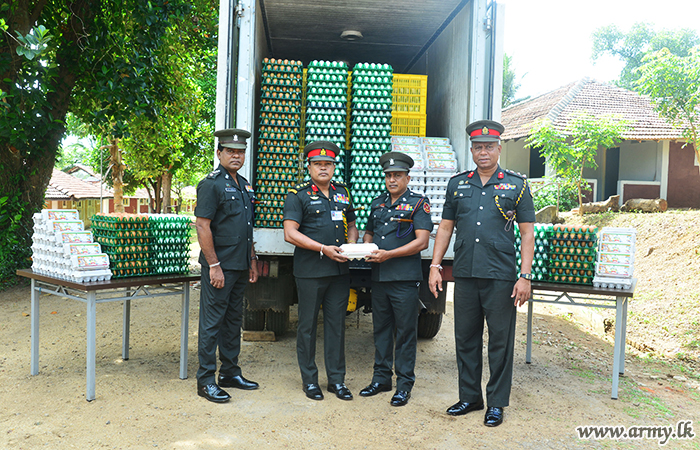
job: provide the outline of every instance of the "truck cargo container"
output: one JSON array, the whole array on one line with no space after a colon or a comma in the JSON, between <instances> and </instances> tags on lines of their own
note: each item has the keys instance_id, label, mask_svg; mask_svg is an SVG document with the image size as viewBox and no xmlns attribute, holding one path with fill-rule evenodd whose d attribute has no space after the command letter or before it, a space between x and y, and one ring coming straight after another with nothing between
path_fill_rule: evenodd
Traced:
<instances>
[{"instance_id":1,"label":"truck cargo container","mask_svg":"<svg viewBox=\"0 0 700 450\"><path fill-rule=\"evenodd\" d=\"M301 61L305 68L313 60L344 61L350 69L358 62L390 64L395 74L427 75L426 136L449 137L458 160L460 171L474 169L465 128L468 123L481 119L500 119L503 51L502 46L504 6L485 0L425 0L421 1L387 0L383 1L365 0L220 0L220 13L217 85L216 128L242 128L252 132L241 174L254 184L257 176L257 146L262 68L264 57ZM287 331L289 320L289 307L297 302L292 266L293 246L285 242L282 228L256 228L253 234L262 274L258 283L248 285L245 296L244 330L266 329L281 334ZM419 336L431 338L439 331L445 309L446 288L437 300L429 293L426 280L434 241L433 233L429 248L422 252L425 280L421 283L420 298L424 306L419 319ZM370 269L367 263L351 261L351 278L358 308L370 311ZM446 281L451 279L452 244L444 260Z\"/></svg>"}]
</instances>

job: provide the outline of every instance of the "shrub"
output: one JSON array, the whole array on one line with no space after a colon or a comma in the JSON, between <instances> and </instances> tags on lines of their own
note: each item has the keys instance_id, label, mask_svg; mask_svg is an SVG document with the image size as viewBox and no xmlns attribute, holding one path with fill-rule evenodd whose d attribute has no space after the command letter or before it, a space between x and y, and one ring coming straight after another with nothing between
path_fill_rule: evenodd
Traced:
<instances>
[{"instance_id":1,"label":"shrub","mask_svg":"<svg viewBox=\"0 0 700 450\"><path fill-rule=\"evenodd\" d=\"M531 187L533 194L535 209L537 211L547 206L558 204L558 211L568 211L578 206L578 193L576 187L566 183L560 179L550 177L545 179L542 183L533 183Z\"/></svg>"}]
</instances>

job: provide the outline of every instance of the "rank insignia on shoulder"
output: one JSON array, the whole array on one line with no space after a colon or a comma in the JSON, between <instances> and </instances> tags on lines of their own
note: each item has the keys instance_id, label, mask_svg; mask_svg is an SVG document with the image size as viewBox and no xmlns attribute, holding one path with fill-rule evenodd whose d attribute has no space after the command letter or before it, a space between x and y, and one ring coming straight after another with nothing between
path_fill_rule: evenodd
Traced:
<instances>
[{"instance_id":1,"label":"rank insignia on shoulder","mask_svg":"<svg viewBox=\"0 0 700 450\"><path fill-rule=\"evenodd\" d=\"M423 211L424 209L425 213L430 214L431 212L431 207L429 203L425 202L423 204Z\"/></svg>"},{"instance_id":2,"label":"rank insignia on shoulder","mask_svg":"<svg viewBox=\"0 0 700 450\"><path fill-rule=\"evenodd\" d=\"M296 189L292 188L290 188L289 191L290 192L294 194L296 194L299 192Z\"/></svg>"},{"instance_id":3,"label":"rank insignia on shoulder","mask_svg":"<svg viewBox=\"0 0 700 450\"><path fill-rule=\"evenodd\" d=\"M220 172L220 171L221 170L217 169L211 172L207 175L207 178L212 179L216 177Z\"/></svg>"}]
</instances>

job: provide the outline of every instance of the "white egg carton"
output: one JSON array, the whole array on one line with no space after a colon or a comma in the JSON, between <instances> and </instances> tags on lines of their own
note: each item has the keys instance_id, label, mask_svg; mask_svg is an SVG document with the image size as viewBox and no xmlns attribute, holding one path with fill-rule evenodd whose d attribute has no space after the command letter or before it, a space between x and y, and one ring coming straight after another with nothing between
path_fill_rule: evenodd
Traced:
<instances>
[{"instance_id":1,"label":"white egg carton","mask_svg":"<svg viewBox=\"0 0 700 450\"><path fill-rule=\"evenodd\" d=\"M425 146L437 145L450 146L450 139L446 137L422 137L421 139L421 143Z\"/></svg>"},{"instance_id":2,"label":"white egg carton","mask_svg":"<svg viewBox=\"0 0 700 450\"><path fill-rule=\"evenodd\" d=\"M51 220L79 220L79 214L78 210L60 209L45 209L41 211L42 220L46 221Z\"/></svg>"},{"instance_id":3,"label":"white egg carton","mask_svg":"<svg viewBox=\"0 0 700 450\"><path fill-rule=\"evenodd\" d=\"M396 144L399 145L421 145L421 138L417 136L392 136L391 141L392 145Z\"/></svg>"},{"instance_id":4,"label":"white egg carton","mask_svg":"<svg viewBox=\"0 0 700 450\"><path fill-rule=\"evenodd\" d=\"M343 252L345 256L352 260L359 259L364 259L374 251L378 250L378 246L373 243L363 243L359 244L344 244L339 247Z\"/></svg>"},{"instance_id":5,"label":"white egg carton","mask_svg":"<svg viewBox=\"0 0 700 450\"><path fill-rule=\"evenodd\" d=\"M603 277L595 276L593 280L593 286L597 288L620 289L630 289L632 285L632 278L623 278Z\"/></svg>"}]
</instances>

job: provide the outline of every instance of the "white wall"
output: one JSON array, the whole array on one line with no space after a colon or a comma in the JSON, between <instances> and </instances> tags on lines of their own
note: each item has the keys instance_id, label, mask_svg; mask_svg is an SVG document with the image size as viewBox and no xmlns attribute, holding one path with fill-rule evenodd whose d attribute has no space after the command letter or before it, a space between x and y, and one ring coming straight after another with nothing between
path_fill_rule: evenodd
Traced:
<instances>
[{"instance_id":1,"label":"white wall","mask_svg":"<svg viewBox=\"0 0 700 450\"><path fill-rule=\"evenodd\" d=\"M525 139L521 139L516 141L509 141L502 144L502 148L501 157L499 163L501 167L521 173L529 176L530 153L530 149L525 147Z\"/></svg>"},{"instance_id":2,"label":"white wall","mask_svg":"<svg viewBox=\"0 0 700 450\"><path fill-rule=\"evenodd\" d=\"M624 180L647 181L660 181L661 177L661 164L662 144L659 142L648 141L639 143L635 142L626 142L620 145L620 162L619 179Z\"/></svg>"}]
</instances>

